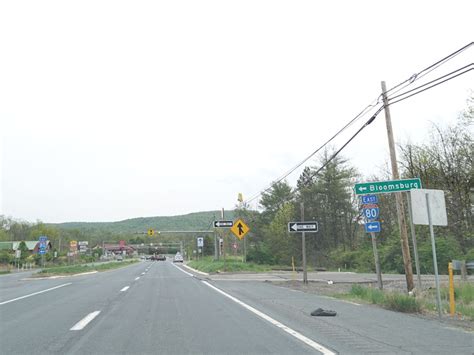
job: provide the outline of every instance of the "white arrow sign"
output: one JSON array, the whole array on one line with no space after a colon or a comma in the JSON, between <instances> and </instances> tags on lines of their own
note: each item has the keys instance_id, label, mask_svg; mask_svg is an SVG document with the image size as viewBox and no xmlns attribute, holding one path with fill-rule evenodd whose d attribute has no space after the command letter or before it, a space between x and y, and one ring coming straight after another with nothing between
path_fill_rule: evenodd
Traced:
<instances>
[{"instance_id":1,"label":"white arrow sign","mask_svg":"<svg viewBox=\"0 0 474 355\"><path fill-rule=\"evenodd\" d=\"M229 228L233 226L233 221L214 221L214 227L217 228Z\"/></svg>"},{"instance_id":2,"label":"white arrow sign","mask_svg":"<svg viewBox=\"0 0 474 355\"><path fill-rule=\"evenodd\" d=\"M292 222L288 223L288 231L291 232L317 232L318 230L318 223L315 221L311 221L309 222Z\"/></svg>"}]
</instances>

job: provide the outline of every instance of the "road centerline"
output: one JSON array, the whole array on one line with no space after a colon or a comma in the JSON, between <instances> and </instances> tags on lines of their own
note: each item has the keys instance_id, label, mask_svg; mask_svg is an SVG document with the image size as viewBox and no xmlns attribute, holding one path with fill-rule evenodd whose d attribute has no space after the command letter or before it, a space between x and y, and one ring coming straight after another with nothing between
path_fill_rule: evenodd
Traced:
<instances>
[{"instance_id":1,"label":"road centerline","mask_svg":"<svg viewBox=\"0 0 474 355\"><path fill-rule=\"evenodd\" d=\"M93 319L101 313L101 311L94 311L75 324L70 330L73 331L77 330L81 330L87 326Z\"/></svg>"},{"instance_id":2,"label":"road centerline","mask_svg":"<svg viewBox=\"0 0 474 355\"><path fill-rule=\"evenodd\" d=\"M136 281L140 279L140 277L136 277L135 280Z\"/></svg>"},{"instance_id":3,"label":"road centerline","mask_svg":"<svg viewBox=\"0 0 474 355\"><path fill-rule=\"evenodd\" d=\"M60 288L66 286L73 284L71 283L64 283L66 284L59 285L51 288L36 292L23 296L19 297L9 300L1 302L0 301L0 305L8 304L9 303L23 299L30 297L47 292Z\"/></svg>"}]
</instances>

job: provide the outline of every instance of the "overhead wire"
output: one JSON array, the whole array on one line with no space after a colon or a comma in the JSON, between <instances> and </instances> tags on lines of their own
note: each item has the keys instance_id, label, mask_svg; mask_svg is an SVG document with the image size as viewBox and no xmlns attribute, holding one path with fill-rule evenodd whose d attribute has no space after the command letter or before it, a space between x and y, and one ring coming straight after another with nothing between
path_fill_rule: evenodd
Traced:
<instances>
[{"instance_id":1,"label":"overhead wire","mask_svg":"<svg viewBox=\"0 0 474 355\"><path fill-rule=\"evenodd\" d=\"M392 104L402 101L417 94L427 90L438 85L455 78L468 72L474 69L474 62L463 67L457 69L449 73L444 75L424 84L412 89L395 96L388 98L389 103ZM406 95L414 91L418 91L413 94L401 99L391 102L393 100ZM422 90L418 90L426 86L429 86ZM446 78L445 80L441 81L440 80ZM436 82L440 81L439 83Z\"/></svg>"},{"instance_id":2,"label":"overhead wire","mask_svg":"<svg viewBox=\"0 0 474 355\"><path fill-rule=\"evenodd\" d=\"M278 183L287 177L332 141L350 126L365 115L369 111L379 105L383 94L380 94L374 103L370 104L351 120L342 128L335 133L335 134L299 163L277 179L272 182L270 186L262 190L244 202L249 203L266 192L271 190L274 184ZM399 92L421 78L427 75L447 62L463 52L474 44L474 41L463 47L414 74L407 79L396 85L385 92L386 95L393 91L392 95ZM367 126L374 121L377 116L384 108L383 104L370 119L336 152L317 170L312 175L313 178L324 168ZM473 65L471 64L431 81L411 90L395 96L390 96L389 101L405 95L432 83L436 82L443 78ZM427 90L466 73L474 68L470 68L465 71L426 88L404 98L389 103L390 106L417 94Z\"/></svg>"},{"instance_id":3,"label":"overhead wire","mask_svg":"<svg viewBox=\"0 0 474 355\"><path fill-rule=\"evenodd\" d=\"M393 91L398 88L399 89L392 93L392 95L402 90L416 81L427 75L441 66L454 58L466 50L470 47L474 45L474 42L470 42L470 43L457 50L453 52L447 56L432 64L418 72L412 75L407 79L391 88L386 91L387 97ZM400 88L399 87L405 85Z\"/></svg>"},{"instance_id":4,"label":"overhead wire","mask_svg":"<svg viewBox=\"0 0 474 355\"><path fill-rule=\"evenodd\" d=\"M344 131L359 119L363 117L368 111L376 105L374 104L370 104L365 108L357 115L352 119L343 127L339 130L330 138L309 155L296 165L284 174L272 182L272 186L275 184L280 182L287 177L311 158L332 141L340 134ZM244 201L248 203L252 201L263 193L271 189L271 186L254 195L250 198Z\"/></svg>"}]
</instances>

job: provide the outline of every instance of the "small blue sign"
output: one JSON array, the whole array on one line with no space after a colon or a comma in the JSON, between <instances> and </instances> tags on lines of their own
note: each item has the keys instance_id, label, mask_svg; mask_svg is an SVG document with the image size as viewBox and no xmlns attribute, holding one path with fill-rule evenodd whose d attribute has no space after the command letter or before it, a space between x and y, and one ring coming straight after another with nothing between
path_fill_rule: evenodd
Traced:
<instances>
[{"instance_id":1,"label":"small blue sign","mask_svg":"<svg viewBox=\"0 0 474 355\"><path fill-rule=\"evenodd\" d=\"M362 204L377 204L378 202L378 200L377 195L363 195L362 198Z\"/></svg>"},{"instance_id":2,"label":"small blue sign","mask_svg":"<svg viewBox=\"0 0 474 355\"><path fill-rule=\"evenodd\" d=\"M40 244L41 242L45 242L44 243L48 240L48 237L46 236L40 236L39 239Z\"/></svg>"},{"instance_id":3,"label":"small blue sign","mask_svg":"<svg viewBox=\"0 0 474 355\"><path fill-rule=\"evenodd\" d=\"M370 222L366 222L365 225L365 229L366 233L370 233L374 232L375 233L379 233L381 230L381 226L379 221L374 221Z\"/></svg>"},{"instance_id":4,"label":"small blue sign","mask_svg":"<svg viewBox=\"0 0 474 355\"><path fill-rule=\"evenodd\" d=\"M42 255L46 253L46 250L44 249L40 249L39 252L40 255Z\"/></svg>"},{"instance_id":5,"label":"small blue sign","mask_svg":"<svg viewBox=\"0 0 474 355\"><path fill-rule=\"evenodd\" d=\"M364 208L363 211L364 216L366 219L367 220L374 220L378 219L379 215L379 208L377 207L373 207L371 208Z\"/></svg>"}]
</instances>

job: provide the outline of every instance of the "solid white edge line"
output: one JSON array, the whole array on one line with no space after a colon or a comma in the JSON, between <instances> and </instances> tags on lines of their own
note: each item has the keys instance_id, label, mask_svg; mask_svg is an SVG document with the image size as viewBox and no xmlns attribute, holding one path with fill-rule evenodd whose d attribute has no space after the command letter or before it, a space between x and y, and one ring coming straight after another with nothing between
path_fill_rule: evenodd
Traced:
<instances>
[{"instance_id":1,"label":"solid white edge line","mask_svg":"<svg viewBox=\"0 0 474 355\"><path fill-rule=\"evenodd\" d=\"M250 311L265 320L286 332L297 339L303 342L314 349L321 352L325 355L335 355L336 353L310 339L298 332L294 330L274 319L260 311L232 296L205 281L201 281L206 285L211 288L228 298Z\"/></svg>"},{"instance_id":2,"label":"solid white edge line","mask_svg":"<svg viewBox=\"0 0 474 355\"><path fill-rule=\"evenodd\" d=\"M179 270L184 273L188 275L189 276L194 277L194 275L180 268L173 263L172 265Z\"/></svg>"},{"instance_id":3,"label":"solid white edge line","mask_svg":"<svg viewBox=\"0 0 474 355\"><path fill-rule=\"evenodd\" d=\"M72 331L77 330L81 330L89 323L98 315L99 315L101 311L96 311L89 314L81 320L74 325L70 330Z\"/></svg>"},{"instance_id":4,"label":"solid white edge line","mask_svg":"<svg viewBox=\"0 0 474 355\"><path fill-rule=\"evenodd\" d=\"M140 279L140 277L136 277L135 280L136 281Z\"/></svg>"},{"instance_id":5,"label":"solid white edge line","mask_svg":"<svg viewBox=\"0 0 474 355\"><path fill-rule=\"evenodd\" d=\"M3 305L9 303L26 298L43 293L50 291L66 286L73 284L71 283L67 283L61 285L37 292L23 296L13 299L5 301L0 303L0 305Z\"/></svg>"},{"instance_id":6,"label":"solid white edge line","mask_svg":"<svg viewBox=\"0 0 474 355\"><path fill-rule=\"evenodd\" d=\"M120 292L124 292L128 290L130 286L125 286L127 287L123 287L120 291Z\"/></svg>"}]
</instances>

